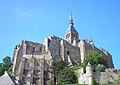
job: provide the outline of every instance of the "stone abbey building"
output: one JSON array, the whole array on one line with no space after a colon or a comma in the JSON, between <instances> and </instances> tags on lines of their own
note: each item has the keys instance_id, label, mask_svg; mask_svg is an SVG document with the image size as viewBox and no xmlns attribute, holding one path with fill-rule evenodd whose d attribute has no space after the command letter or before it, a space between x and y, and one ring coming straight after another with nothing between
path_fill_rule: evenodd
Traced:
<instances>
[{"instance_id":1,"label":"stone abbey building","mask_svg":"<svg viewBox=\"0 0 120 85\"><path fill-rule=\"evenodd\" d=\"M99 53L103 52L106 56L106 60L109 67L110 68L114 68L114 67L111 54L108 51L99 49L95 46L92 40L93 39L87 40L82 40L79 38L79 34L74 27L72 15L70 15L70 20L68 28L65 34L65 38L63 39L53 35L48 37L44 39L44 43L42 44L30 41L24 40L18 45L17 44L14 50L13 63L13 67L12 72L20 84L21 85L47 85L47 81L54 81L53 74L50 73L50 67L53 61L59 61L64 60L62 61L68 62L72 65L74 63L81 63L84 61L84 57L85 53L89 50L95 50L99 52Z\"/></svg>"}]
</instances>

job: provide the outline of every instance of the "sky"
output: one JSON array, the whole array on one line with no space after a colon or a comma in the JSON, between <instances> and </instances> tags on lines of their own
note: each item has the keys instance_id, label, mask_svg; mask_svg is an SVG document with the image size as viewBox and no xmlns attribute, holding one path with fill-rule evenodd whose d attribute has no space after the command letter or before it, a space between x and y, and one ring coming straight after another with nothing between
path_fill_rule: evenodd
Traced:
<instances>
[{"instance_id":1,"label":"sky","mask_svg":"<svg viewBox=\"0 0 120 85\"><path fill-rule=\"evenodd\" d=\"M43 43L44 38L48 36L49 35L55 35L59 37L64 39L64 35L67 30L69 24L70 8L72 11L72 13L74 25L76 29L79 33L80 39L89 39L92 37L94 44L99 48L103 48L111 53L114 65L116 69L120 69L120 0L0 0L0 62L2 62L2 59L6 56L10 56L11 58L13 57L14 47L19 44L22 40L26 40L36 42Z\"/></svg>"}]
</instances>

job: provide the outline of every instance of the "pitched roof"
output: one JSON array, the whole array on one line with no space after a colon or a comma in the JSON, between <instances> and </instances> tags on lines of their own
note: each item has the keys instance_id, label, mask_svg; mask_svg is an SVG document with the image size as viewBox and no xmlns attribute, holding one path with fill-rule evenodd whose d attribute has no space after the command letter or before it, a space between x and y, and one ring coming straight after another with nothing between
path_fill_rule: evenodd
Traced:
<instances>
[{"instance_id":1,"label":"pitched roof","mask_svg":"<svg viewBox=\"0 0 120 85\"><path fill-rule=\"evenodd\" d=\"M3 74L0 78L0 85L17 85L15 81L14 81L12 76L10 75L5 71L4 76Z\"/></svg>"},{"instance_id":2,"label":"pitched roof","mask_svg":"<svg viewBox=\"0 0 120 85\"><path fill-rule=\"evenodd\" d=\"M78 33L74 27L73 24L69 24L69 26L67 32L69 31Z\"/></svg>"}]
</instances>

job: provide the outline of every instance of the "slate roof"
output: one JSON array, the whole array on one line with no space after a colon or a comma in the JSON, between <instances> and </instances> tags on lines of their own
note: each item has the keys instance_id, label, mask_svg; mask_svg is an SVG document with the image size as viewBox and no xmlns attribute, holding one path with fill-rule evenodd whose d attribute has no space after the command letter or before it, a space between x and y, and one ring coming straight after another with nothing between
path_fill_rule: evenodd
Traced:
<instances>
[{"instance_id":1,"label":"slate roof","mask_svg":"<svg viewBox=\"0 0 120 85\"><path fill-rule=\"evenodd\" d=\"M69 26L67 32L69 31L78 33L74 27L73 24L69 24Z\"/></svg>"},{"instance_id":2,"label":"slate roof","mask_svg":"<svg viewBox=\"0 0 120 85\"><path fill-rule=\"evenodd\" d=\"M0 85L17 85L12 75L8 74L5 70L4 76L3 74L0 78Z\"/></svg>"}]
</instances>

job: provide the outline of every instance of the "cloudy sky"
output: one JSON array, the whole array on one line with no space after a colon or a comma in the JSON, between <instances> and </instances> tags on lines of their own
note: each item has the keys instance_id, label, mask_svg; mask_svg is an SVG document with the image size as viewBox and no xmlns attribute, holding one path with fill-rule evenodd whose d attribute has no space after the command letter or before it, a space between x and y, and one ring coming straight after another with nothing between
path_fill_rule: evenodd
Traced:
<instances>
[{"instance_id":1,"label":"cloudy sky","mask_svg":"<svg viewBox=\"0 0 120 85\"><path fill-rule=\"evenodd\" d=\"M115 67L116 68L120 68L120 0L0 0L0 62L2 62L3 57L8 56L12 58L15 45L19 44L23 39L36 42L43 43L44 38L48 36L49 35L55 35L61 38L64 38L64 35L68 27L69 21L70 12L70 8L72 9L72 13L74 22L74 25L80 36L80 39L90 39L92 36L95 45L99 48L103 48L111 53Z\"/></svg>"}]
</instances>

